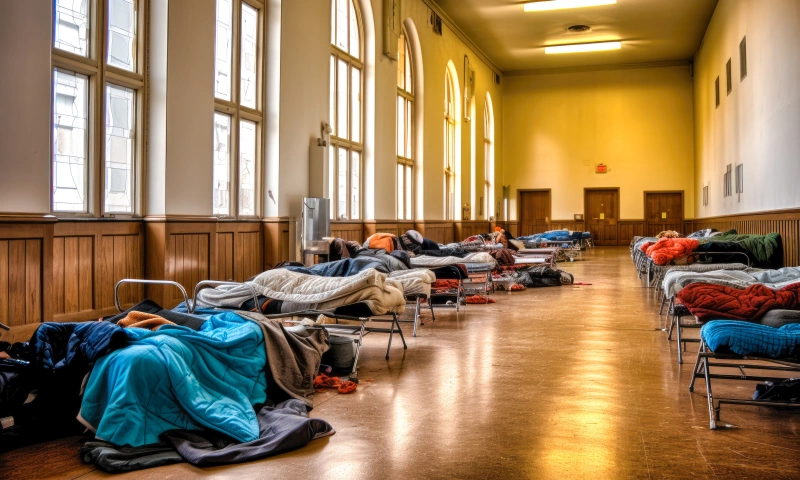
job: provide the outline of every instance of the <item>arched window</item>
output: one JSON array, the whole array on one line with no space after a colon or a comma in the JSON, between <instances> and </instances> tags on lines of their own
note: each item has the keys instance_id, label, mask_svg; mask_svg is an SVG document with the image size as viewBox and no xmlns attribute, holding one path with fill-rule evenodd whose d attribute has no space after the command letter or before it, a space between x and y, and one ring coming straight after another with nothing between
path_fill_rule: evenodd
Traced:
<instances>
[{"instance_id":1,"label":"arched window","mask_svg":"<svg viewBox=\"0 0 800 480\"><path fill-rule=\"evenodd\" d=\"M456 191L456 105L458 99L450 70L446 70L445 89L444 135L445 208L446 220L452 220L456 219L455 195Z\"/></svg>"},{"instance_id":2,"label":"arched window","mask_svg":"<svg viewBox=\"0 0 800 480\"><path fill-rule=\"evenodd\" d=\"M332 0L331 54L330 63L330 112L332 132L329 153L329 192L332 202L332 218L337 219L361 219L361 180L363 145L362 122L362 101L363 67L360 18L353 0Z\"/></svg>"},{"instance_id":3,"label":"arched window","mask_svg":"<svg viewBox=\"0 0 800 480\"><path fill-rule=\"evenodd\" d=\"M491 98L487 92L487 97L485 101L484 118L484 159L485 173L484 177L485 181L486 215L487 220L495 216L495 185L494 138L494 123L493 110Z\"/></svg>"},{"instance_id":4,"label":"arched window","mask_svg":"<svg viewBox=\"0 0 800 480\"><path fill-rule=\"evenodd\" d=\"M399 50L397 85L397 218L403 220L409 220L413 218L412 208L413 202L413 161L412 148L414 96L410 51L404 34L399 37Z\"/></svg>"}]
</instances>

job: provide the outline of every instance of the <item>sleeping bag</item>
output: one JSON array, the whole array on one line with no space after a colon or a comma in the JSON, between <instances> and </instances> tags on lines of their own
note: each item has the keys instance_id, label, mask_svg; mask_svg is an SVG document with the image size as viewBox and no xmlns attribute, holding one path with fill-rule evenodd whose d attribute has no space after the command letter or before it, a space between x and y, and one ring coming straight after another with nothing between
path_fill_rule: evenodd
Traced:
<instances>
[{"instance_id":1,"label":"sleeping bag","mask_svg":"<svg viewBox=\"0 0 800 480\"><path fill-rule=\"evenodd\" d=\"M198 332L176 325L165 325L154 331L136 328L126 329L129 345L98 360L89 378L78 419L96 433L97 438L118 445L141 446L158 442L160 434L173 429L207 429L222 433L240 443L259 439L259 427L254 406L266 401L266 354L263 334L259 325L229 311L209 318Z\"/></svg>"},{"instance_id":2,"label":"sleeping bag","mask_svg":"<svg viewBox=\"0 0 800 480\"><path fill-rule=\"evenodd\" d=\"M677 294L677 298L700 320L714 319L757 320L770 310L775 309L797 310L800 306L797 301L800 293L800 283L794 283L778 290L772 290L761 284L752 285L743 290L720 285L695 283L686 286Z\"/></svg>"}]
</instances>

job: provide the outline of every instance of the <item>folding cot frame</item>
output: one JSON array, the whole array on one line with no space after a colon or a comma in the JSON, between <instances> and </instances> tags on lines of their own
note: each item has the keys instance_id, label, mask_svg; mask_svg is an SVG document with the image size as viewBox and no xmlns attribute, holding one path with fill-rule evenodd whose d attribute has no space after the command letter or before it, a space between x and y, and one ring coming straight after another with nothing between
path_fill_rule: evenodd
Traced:
<instances>
[{"instance_id":1,"label":"folding cot frame","mask_svg":"<svg viewBox=\"0 0 800 480\"><path fill-rule=\"evenodd\" d=\"M358 363L364 336L369 333L390 333L385 357L388 361L394 333L399 333L404 350L408 348L396 313L392 312L384 315L377 315L359 316L338 314L331 311L317 310L301 310L303 311L265 315L257 312L258 317L265 319L282 319L294 317L314 318L321 315L336 320L337 324L323 324L313 327L305 328L320 328L332 333L355 335L354 341L356 347L353 366L348 379L358 384ZM193 294L194 299L190 300L183 286L177 282L165 280L129 279L122 279L115 285L114 296L115 305L120 312L124 311L119 300L119 287L125 283L171 286L178 288L184 299L189 314L193 314L196 306L197 295L201 289L225 285L237 286L246 285L251 291L256 305L258 305L258 294L254 287L246 283L210 280L203 280L196 285ZM367 322L382 323L390 323L391 327L367 327ZM339 320L346 321L359 322L361 325L350 325L338 324ZM249 313L254 312L242 311Z\"/></svg>"},{"instance_id":2,"label":"folding cot frame","mask_svg":"<svg viewBox=\"0 0 800 480\"><path fill-rule=\"evenodd\" d=\"M800 407L800 403L763 400L723 398L714 398L712 391L711 380L716 379L765 382L763 381L779 382L789 378L746 374L745 369L772 372L800 372L800 361L793 359L778 359L730 354L717 354L709 350L704 341L700 339L700 347L689 388L690 393L694 391L695 381L699 378L705 379L710 429L717 429L720 418L720 410L723 403L740 405L763 406L775 406L796 408ZM738 369L740 374L711 373L711 367L718 368L728 368ZM734 363L721 363L714 360L730 361Z\"/></svg>"}]
</instances>

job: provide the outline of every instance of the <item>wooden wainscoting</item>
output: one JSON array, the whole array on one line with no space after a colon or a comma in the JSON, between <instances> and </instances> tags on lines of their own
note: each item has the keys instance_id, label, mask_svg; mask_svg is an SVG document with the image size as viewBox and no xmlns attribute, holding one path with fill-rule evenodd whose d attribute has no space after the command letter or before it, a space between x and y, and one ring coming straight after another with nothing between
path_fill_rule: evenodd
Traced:
<instances>
[{"instance_id":1,"label":"wooden wainscoting","mask_svg":"<svg viewBox=\"0 0 800 480\"><path fill-rule=\"evenodd\" d=\"M784 252L784 266L800 266L800 209L788 209L784 210L770 211L755 213L693 219L689 230L694 231L707 228L713 228L723 232L734 228L739 234L765 234L776 232L781 234Z\"/></svg>"},{"instance_id":2,"label":"wooden wainscoting","mask_svg":"<svg viewBox=\"0 0 800 480\"><path fill-rule=\"evenodd\" d=\"M39 324L52 316L53 308L48 294L52 280L52 263L48 260L52 257L53 239L53 221L44 221L40 223L18 223L0 224L0 322L12 327L12 331L2 334L5 341L18 340L28 336Z\"/></svg>"},{"instance_id":3,"label":"wooden wainscoting","mask_svg":"<svg viewBox=\"0 0 800 480\"><path fill-rule=\"evenodd\" d=\"M336 221L331 223L331 236L335 238L341 238L348 241L353 241L362 242L366 239L363 222L359 221Z\"/></svg>"},{"instance_id":4,"label":"wooden wainscoting","mask_svg":"<svg viewBox=\"0 0 800 480\"><path fill-rule=\"evenodd\" d=\"M519 222L515 221L498 221L495 226L499 226L508 232L515 237L521 236L519 234Z\"/></svg>"},{"instance_id":5,"label":"wooden wainscoting","mask_svg":"<svg viewBox=\"0 0 800 480\"><path fill-rule=\"evenodd\" d=\"M455 224L451 221L424 221L424 222L415 222L415 229L421 233L425 237L438 243L443 244L453 243L455 240ZM463 240L463 238L459 238L458 241Z\"/></svg>"},{"instance_id":6,"label":"wooden wainscoting","mask_svg":"<svg viewBox=\"0 0 800 480\"><path fill-rule=\"evenodd\" d=\"M474 220L470 221L460 221L454 223L455 228L454 233L456 241L460 241L472 236L490 232L493 228L491 222L484 220Z\"/></svg>"},{"instance_id":7,"label":"wooden wainscoting","mask_svg":"<svg viewBox=\"0 0 800 480\"><path fill-rule=\"evenodd\" d=\"M242 223L238 222L219 222L217 226L217 268L216 279L241 282L264 271L263 250L263 236L261 224L257 222Z\"/></svg>"},{"instance_id":8,"label":"wooden wainscoting","mask_svg":"<svg viewBox=\"0 0 800 480\"><path fill-rule=\"evenodd\" d=\"M399 236L410 230L414 229L414 221L390 220L375 220L373 221L364 221L363 224L364 225L363 229L364 240L375 233L389 233Z\"/></svg>"},{"instance_id":9,"label":"wooden wainscoting","mask_svg":"<svg viewBox=\"0 0 800 480\"><path fill-rule=\"evenodd\" d=\"M115 313L114 288L117 282L124 278L144 278L144 236L141 222L95 221L62 221L54 225L53 250L52 260L53 276L52 290L50 294L54 307L53 321L80 321L94 319ZM141 285L128 285L120 289L120 302L124 305L130 305L143 299L144 291Z\"/></svg>"},{"instance_id":10,"label":"wooden wainscoting","mask_svg":"<svg viewBox=\"0 0 800 480\"><path fill-rule=\"evenodd\" d=\"M618 236L619 240L619 245L629 245L634 236L645 236L645 220L621 220L618 222L619 234Z\"/></svg>"},{"instance_id":11,"label":"wooden wainscoting","mask_svg":"<svg viewBox=\"0 0 800 480\"><path fill-rule=\"evenodd\" d=\"M262 236L264 242L262 250L264 261L264 270L269 269L280 262L285 261L290 259L292 254L291 250L290 225L290 218L262 219Z\"/></svg>"}]
</instances>

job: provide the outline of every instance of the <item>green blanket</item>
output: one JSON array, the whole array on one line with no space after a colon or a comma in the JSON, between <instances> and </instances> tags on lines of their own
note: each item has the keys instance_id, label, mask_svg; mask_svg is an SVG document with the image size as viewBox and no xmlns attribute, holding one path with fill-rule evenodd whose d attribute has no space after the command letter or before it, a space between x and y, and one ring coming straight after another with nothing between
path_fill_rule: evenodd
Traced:
<instances>
[{"instance_id":1,"label":"green blanket","mask_svg":"<svg viewBox=\"0 0 800 480\"><path fill-rule=\"evenodd\" d=\"M700 239L700 243L723 242L734 242L740 244L754 255L756 259L762 262L767 262L775 255L780 247L780 233L771 233L766 235L744 234L737 234L734 230L723 234L708 238Z\"/></svg>"}]
</instances>

